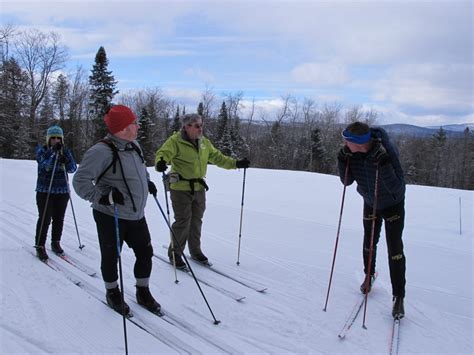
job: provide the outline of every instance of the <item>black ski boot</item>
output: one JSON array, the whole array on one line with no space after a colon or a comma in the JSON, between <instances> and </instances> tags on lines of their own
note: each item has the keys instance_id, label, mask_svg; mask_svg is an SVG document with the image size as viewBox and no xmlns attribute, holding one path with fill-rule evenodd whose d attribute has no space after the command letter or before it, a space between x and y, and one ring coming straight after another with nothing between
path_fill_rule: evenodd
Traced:
<instances>
[{"instance_id":1,"label":"black ski boot","mask_svg":"<svg viewBox=\"0 0 474 355\"><path fill-rule=\"evenodd\" d=\"M175 258L176 268L180 270L183 270L187 268L186 264L185 263L180 255L174 254ZM169 258L171 264L174 265L173 262L173 258L172 254Z\"/></svg>"},{"instance_id":2,"label":"black ski boot","mask_svg":"<svg viewBox=\"0 0 474 355\"><path fill-rule=\"evenodd\" d=\"M192 255L192 259L204 265L209 264L208 258L201 252L201 253L194 255Z\"/></svg>"},{"instance_id":3,"label":"black ski boot","mask_svg":"<svg viewBox=\"0 0 474 355\"><path fill-rule=\"evenodd\" d=\"M52 241L51 244L51 248L54 253L60 256L62 256L64 255L64 251L61 246L60 243L60 241Z\"/></svg>"},{"instance_id":4,"label":"black ski boot","mask_svg":"<svg viewBox=\"0 0 474 355\"><path fill-rule=\"evenodd\" d=\"M115 288L106 290L106 299L109 306L111 307L121 315L123 311L125 316L129 316L130 314L130 309L128 305L127 305L124 300L123 307L122 306L122 295L120 290L117 285Z\"/></svg>"},{"instance_id":5,"label":"black ski boot","mask_svg":"<svg viewBox=\"0 0 474 355\"><path fill-rule=\"evenodd\" d=\"M48 260L48 256L46 252L46 250L44 246L36 246L36 254L38 258L42 261L44 261Z\"/></svg>"},{"instance_id":6,"label":"black ski boot","mask_svg":"<svg viewBox=\"0 0 474 355\"><path fill-rule=\"evenodd\" d=\"M393 302L392 315L394 319L401 319L403 318L405 314L404 309L404 298L400 296L394 296L393 298Z\"/></svg>"},{"instance_id":7,"label":"black ski boot","mask_svg":"<svg viewBox=\"0 0 474 355\"><path fill-rule=\"evenodd\" d=\"M159 313L161 309L161 307L159 303L154 299L150 292L149 287L145 286L144 287L136 286L136 296L137 302L140 306L141 305L151 312L155 313Z\"/></svg>"},{"instance_id":8,"label":"black ski boot","mask_svg":"<svg viewBox=\"0 0 474 355\"><path fill-rule=\"evenodd\" d=\"M369 293L371 290L371 288L375 279L375 276L373 275L371 275L369 282L368 289L366 293L366 277L363 282L360 286L360 291L364 294Z\"/></svg>"}]
</instances>

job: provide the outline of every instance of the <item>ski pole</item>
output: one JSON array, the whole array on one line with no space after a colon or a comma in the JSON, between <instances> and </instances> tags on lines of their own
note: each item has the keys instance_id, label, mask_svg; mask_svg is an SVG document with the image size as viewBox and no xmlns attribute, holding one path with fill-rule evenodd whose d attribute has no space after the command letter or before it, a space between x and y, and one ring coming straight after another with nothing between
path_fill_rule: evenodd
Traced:
<instances>
[{"instance_id":1,"label":"ski pole","mask_svg":"<svg viewBox=\"0 0 474 355\"><path fill-rule=\"evenodd\" d=\"M128 354L128 343L126 326L125 307L124 295L123 280L122 268L121 257L121 248L120 237L119 226L118 207L114 202L114 217L115 229L117 248L118 262L119 266L120 286L121 291L122 311L123 324L124 334L125 349L125 353Z\"/></svg>"},{"instance_id":2,"label":"ski pole","mask_svg":"<svg viewBox=\"0 0 474 355\"><path fill-rule=\"evenodd\" d=\"M47 210L48 208L49 197L50 197L52 186L53 181L56 170L58 158L56 153L54 160L54 162L50 183L48 189L47 197L45 202L44 209L42 217L39 231L36 242L36 248L41 238L43 228Z\"/></svg>"},{"instance_id":3,"label":"ski pole","mask_svg":"<svg viewBox=\"0 0 474 355\"><path fill-rule=\"evenodd\" d=\"M66 165L64 164L62 164L64 171L66 181L67 189L69 195L71 207L72 212L75 226L76 232L78 238L79 248L81 250L86 246L81 243L78 227L73 204L71 192L70 193L69 180L68 175L66 169Z\"/></svg>"},{"instance_id":4,"label":"ski pole","mask_svg":"<svg viewBox=\"0 0 474 355\"><path fill-rule=\"evenodd\" d=\"M194 273L187 259L187 258L183 252L183 257L188 268L206 304L214 320L214 324L216 325L220 323L220 320L217 320L208 302ZM153 196L156 203L168 227L176 245L180 246L178 241L169 223L166 218L165 214L156 196Z\"/></svg>"},{"instance_id":5,"label":"ski pole","mask_svg":"<svg viewBox=\"0 0 474 355\"><path fill-rule=\"evenodd\" d=\"M166 181L166 176L165 172L162 172L163 187L164 187L166 205L168 226L169 224L170 226L170 212L168 200L168 191ZM174 270L175 278L175 283L179 283L179 281L177 277L176 263L174 244L173 238L171 232L170 234L170 240L172 252L172 257Z\"/></svg>"},{"instance_id":6,"label":"ski pole","mask_svg":"<svg viewBox=\"0 0 474 355\"><path fill-rule=\"evenodd\" d=\"M325 304L323 311L326 311L327 309L328 300L331 286L336 257L339 238L343 211L347 184L348 178L349 164L349 160L348 158L346 165L345 173L344 178L344 184L341 204L339 218L337 231L335 244L332 263L329 281L326 299Z\"/></svg>"},{"instance_id":7,"label":"ski pole","mask_svg":"<svg viewBox=\"0 0 474 355\"><path fill-rule=\"evenodd\" d=\"M240 251L241 241L242 221L243 217L244 197L245 188L246 174L246 168L244 168L243 178L242 195L241 205L240 222L239 232L238 241L238 253L236 265L240 265Z\"/></svg>"},{"instance_id":8,"label":"ski pole","mask_svg":"<svg viewBox=\"0 0 474 355\"><path fill-rule=\"evenodd\" d=\"M375 179L374 196L374 203L372 215L371 237L370 242L369 255L367 271L365 283L365 290L369 290L369 284L371 277L372 256L373 254L373 244L375 232L376 214L377 207L378 191L379 170L379 166L377 162ZM368 299L368 292L366 292L365 295L364 313L363 322L363 329L367 329L365 324Z\"/></svg>"}]
</instances>

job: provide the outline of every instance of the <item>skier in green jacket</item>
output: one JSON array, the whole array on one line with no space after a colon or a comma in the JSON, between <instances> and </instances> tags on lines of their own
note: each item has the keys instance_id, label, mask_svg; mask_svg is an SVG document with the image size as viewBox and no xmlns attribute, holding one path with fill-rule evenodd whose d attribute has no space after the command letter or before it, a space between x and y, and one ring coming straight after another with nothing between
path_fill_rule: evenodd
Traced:
<instances>
[{"instance_id":1,"label":"skier in green jacket","mask_svg":"<svg viewBox=\"0 0 474 355\"><path fill-rule=\"evenodd\" d=\"M201 234L202 220L205 209L207 185L205 181L208 162L225 169L247 168L251 165L248 159L236 160L223 154L213 146L210 140L203 136L203 127L201 115L196 114L187 114L182 117L182 129L171 136L156 153L155 162L156 171L164 173L167 169L167 164L171 164L171 170L168 176L170 193L175 220L172 226L172 231L179 244L170 243L168 254L171 263L175 262L176 268L181 269L187 268L182 257L187 241L189 251L193 259L204 264L208 264L208 259L201 250Z\"/></svg>"}]
</instances>

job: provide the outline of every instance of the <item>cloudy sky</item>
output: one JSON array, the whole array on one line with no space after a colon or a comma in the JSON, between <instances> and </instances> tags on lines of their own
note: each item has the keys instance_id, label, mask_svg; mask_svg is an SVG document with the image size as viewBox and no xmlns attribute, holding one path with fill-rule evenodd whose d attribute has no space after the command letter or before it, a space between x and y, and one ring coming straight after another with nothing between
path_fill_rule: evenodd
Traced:
<instances>
[{"instance_id":1,"label":"cloudy sky","mask_svg":"<svg viewBox=\"0 0 474 355\"><path fill-rule=\"evenodd\" d=\"M359 106L379 112L379 123L409 123L425 126L442 124L474 122L473 83L473 1L447 0L370 0L295 1L262 0L210 1L150 0L146 1L29 0L1 0L2 25L13 24L20 30L32 27L40 30L58 32L69 51L68 67L73 70L80 64L87 70L91 68L98 48L104 45L109 59L109 67L119 82L118 87L122 94L128 90L159 87L178 101L195 108L204 89L211 88L217 95L242 91L246 100L256 100L260 106L275 106L285 95L313 99L321 105L337 102L346 107Z\"/></svg>"}]
</instances>

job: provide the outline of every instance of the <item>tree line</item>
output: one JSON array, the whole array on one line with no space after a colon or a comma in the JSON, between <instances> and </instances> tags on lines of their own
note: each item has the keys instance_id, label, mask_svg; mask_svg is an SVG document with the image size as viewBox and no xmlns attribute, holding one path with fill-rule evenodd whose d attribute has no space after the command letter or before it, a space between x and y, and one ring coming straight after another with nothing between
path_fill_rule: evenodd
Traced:
<instances>
[{"instance_id":1,"label":"tree line","mask_svg":"<svg viewBox=\"0 0 474 355\"><path fill-rule=\"evenodd\" d=\"M301 99L288 95L282 97L283 105L276 111L259 110L254 102L244 102L243 91L218 95L210 88L203 89L198 107L189 108L164 94L158 86L121 94L117 89L117 82L108 67L106 49L100 46L88 72L82 66L71 72L64 72L69 53L55 32L46 33L36 30L18 31L12 26L4 26L0 31L1 58L0 77L0 152L1 158L34 159L35 146L44 143L46 129L55 122L65 129L65 142L73 151L79 163L86 149L107 134L103 118L110 106L119 103L132 107L140 122L139 139L148 166L153 166L154 153L171 134L180 129L180 115L197 111L203 118L205 133L222 152L236 158L248 157L253 167L296 170L336 175L336 154L341 145L341 131L349 122L362 121L372 125L377 125L377 111L364 110L359 106L345 108L340 103L320 103L310 99ZM468 129L458 137L450 136L441 128L430 137L418 137L407 135L391 135L399 149L407 183L474 190L473 168L474 136Z\"/></svg>"}]
</instances>

